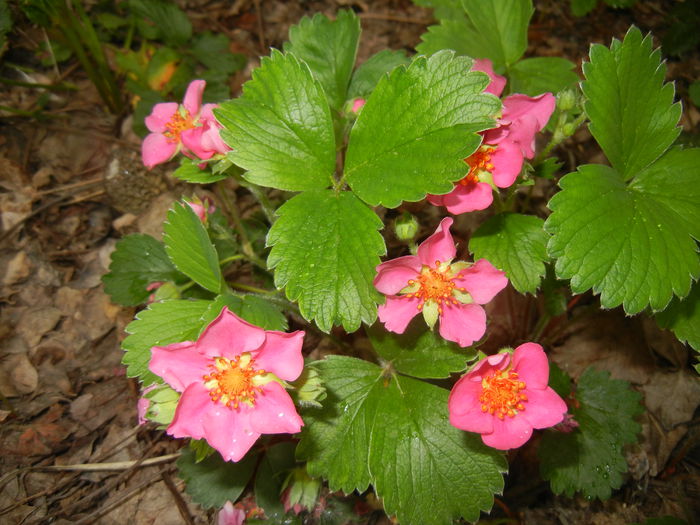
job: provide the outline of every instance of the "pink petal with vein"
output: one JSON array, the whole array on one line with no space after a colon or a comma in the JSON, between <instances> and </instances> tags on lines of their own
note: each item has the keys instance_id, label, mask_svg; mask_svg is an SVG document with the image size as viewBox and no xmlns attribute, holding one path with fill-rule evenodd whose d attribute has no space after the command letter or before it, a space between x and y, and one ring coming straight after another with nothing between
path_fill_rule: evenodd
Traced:
<instances>
[{"instance_id":1,"label":"pink petal with vein","mask_svg":"<svg viewBox=\"0 0 700 525\"><path fill-rule=\"evenodd\" d=\"M152 356L149 365L149 370L162 378L174 389L179 392L183 392L191 383L201 383L203 376L210 372L209 366L213 360L195 350L195 343L189 342L182 342L160 347L156 346L151 349Z\"/></svg>"},{"instance_id":2,"label":"pink petal with vein","mask_svg":"<svg viewBox=\"0 0 700 525\"><path fill-rule=\"evenodd\" d=\"M256 397L254 410L251 415L251 425L253 430L262 434L288 433L293 434L298 433L303 425L303 421L297 413L291 397L279 383L273 381L265 385L262 392Z\"/></svg>"},{"instance_id":3,"label":"pink petal with vein","mask_svg":"<svg viewBox=\"0 0 700 525\"><path fill-rule=\"evenodd\" d=\"M509 140L504 140L498 144L496 149L491 158L491 161L494 167L492 174L494 183L501 188L506 188L511 186L515 181L522 169L523 163L523 153L517 145Z\"/></svg>"},{"instance_id":4,"label":"pink petal with vein","mask_svg":"<svg viewBox=\"0 0 700 525\"><path fill-rule=\"evenodd\" d=\"M548 360L542 346L536 343L527 342L517 347L513 353L513 369L526 384L529 389L543 389L547 387L549 379L549 365Z\"/></svg>"},{"instance_id":5,"label":"pink petal with vein","mask_svg":"<svg viewBox=\"0 0 700 525\"><path fill-rule=\"evenodd\" d=\"M378 273L373 282L374 286L382 293L388 295L395 295L408 285L408 281L417 278L422 266L420 262L416 256L409 255L387 261L377 266L376 270Z\"/></svg>"},{"instance_id":6,"label":"pink petal with vein","mask_svg":"<svg viewBox=\"0 0 700 525\"><path fill-rule=\"evenodd\" d=\"M166 131L166 126L174 114L178 111L179 105L174 102L168 102L166 103L159 103L154 106L149 116L146 117L144 121L149 131L157 133L162 133Z\"/></svg>"},{"instance_id":7,"label":"pink petal with vein","mask_svg":"<svg viewBox=\"0 0 700 525\"><path fill-rule=\"evenodd\" d=\"M244 403L237 409L231 409L221 405L211 405L215 408L204 415L203 426L207 442L220 453L224 460L237 462L243 458L261 435L252 429L251 421L254 409Z\"/></svg>"},{"instance_id":8,"label":"pink petal with vein","mask_svg":"<svg viewBox=\"0 0 700 525\"><path fill-rule=\"evenodd\" d=\"M457 286L465 288L476 304L486 304L498 293L507 286L508 280L504 272L497 269L486 259L480 259L472 266L460 272L459 277L454 280Z\"/></svg>"},{"instance_id":9,"label":"pink petal with vein","mask_svg":"<svg viewBox=\"0 0 700 525\"><path fill-rule=\"evenodd\" d=\"M296 331L291 333L287 333L275 331L265 331L266 337L264 344L257 351L253 353L256 368L263 369L267 372L271 372L281 379L288 381L292 381L298 378L303 369L304 363L303 356L301 351L305 333L302 331Z\"/></svg>"},{"instance_id":10,"label":"pink petal with vein","mask_svg":"<svg viewBox=\"0 0 700 525\"><path fill-rule=\"evenodd\" d=\"M436 231L432 235L422 242L417 251L417 257L422 264L428 266L434 266L436 261L447 262L451 261L456 256L456 250L454 242L449 230L453 222L453 218L447 217L442 219Z\"/></svg>"},{"instance_id":11,"label":"pink petal with vein","mask_svg":"<svg viewBox=\"0 0 700 525\"><path fill-rule=\"evenodd\" d=\"M203 92L206 86L206 81L202 80L194 80L189 85L186 91L183 101L183 105L190 115L194 117L198 115L201 109Z\"/></svg>"},{"instance_id":12,"label":"pink petal with vein","mask_svg":"<svg viewBox=\"0 0 700 525\"><path fill-rule=\"evenodd\" d=\"M393 296L387 296L385 304L378 306L378 318L385 326L386 330L400 334L404 332L410 322L419 312L418 307L420 300L413 298Z\"/></svg>"},{"instance_id":13,"label":"pink petal with vein","mask_svg":"<svg viewBox=\"0 0 700 525\"><path fill-rule=\"evenodd\" d=\"M501 450L506 450L519 447L528 441L532 435L532 428L528 421L516 415L515 417L506 417L502 420L496 417L492 417L493 423L493 432L489 434L482 434L482 439L485 444L491 447Z\"/></svg>"},{"instance_id":14,"label":"pink petal with vein","mask_svg":"<svg viewBox=\"0 0 700 525\"><path fill-rule=\"evenodd\" d=\"M482 210L488 208L493 201L492 187L488 183L478 182L479 183L466 185L457 184L452 192L443 196L443 204L449 212L455 215L468 212Z\"/></svg>"},{"instance_id":15,"label":"pink petal with vein","mask_svg":"<svg viewBox=\"0 0 700 525\"><path fill-rule=\"evenodd\" d=\"M201 382L197 382L188 386L181 396L177 406L173 420L167 429L167 433L177 438L190 437L197 439L201 439L205 437L205 431L203 427L203 423L205 416L214 406L208 391Z\"/></svg>"},{"instance_id":16,"label":"pink petal with vein","mask_svg":"<svg viewBox=\"0 0 700 525\"><path fill-rule=\"evenodd\" d=\"M196 344L197 351L212 357L222 356L231 359L245 352L250 352L259 348L265 341L265 331L241 319L225 306L219 315L202 333Z\"/></svg>"},{"instance_id":17,"label":"pink petal with vein","mask_svg":"<svg viewBox=\"0 0 700 525\"><path fill-rule=\"evenodd\" d=\"M485 73L490 77L490 82L485 91L485 92L493 94L499 98L506 84L506 78L494 73L492 62L488 59L476 59L472 67L472 71L480 71Z\"/></svg>"},{"instance_id":18,"label":"pink petal with vein","mask_svg":"<svg viewBox=\"0 0 700 525\"><path fill-rule=\"evenodd\" d=\"M440 323L439 332L442 337L448 340L453 341L463 347L469 346L483 337L486 329L486 315L484 309L480 306L476 304L460 304L456 305L449 305L443 306L443 311L440 315Z\"/></svg>"},{"instance_id":19,"label":"pink petal with vein","mask_svg":"<svg viewBox=\"0 0 700 525\"><path fill-rule=\"evenodd\" d=\"M552 388L548 387L540 390L527 388L523 391L528 397L528 401L524 403L525 410L518 413L517 417L523 417L535 428L539 429L551 427L563 421L567 410L566 404Z\"/></svg>"},{"instance_id":20,"label":"pink petal with vein","mask_svg":"<svg viewBox=\"0 0 700 525\"><path fill-rule=\"evenodd\" d=\"M156 165L169 161L177 152L179 147L178 143L171 142L168 138L161 134L157 133L151 133L145 137L142 143L142 162L148 169L152 169Z\"/></svg>"}]
</instances>

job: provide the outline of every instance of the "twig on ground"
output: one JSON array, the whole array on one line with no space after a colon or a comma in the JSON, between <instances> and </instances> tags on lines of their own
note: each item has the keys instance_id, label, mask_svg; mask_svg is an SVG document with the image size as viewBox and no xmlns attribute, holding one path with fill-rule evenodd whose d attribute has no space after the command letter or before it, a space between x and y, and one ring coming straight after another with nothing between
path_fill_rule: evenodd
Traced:
<instances>
[{"instance_id":1,"label":"twig on ground","mask_svg":"<svg viewBox=\"0 0 700 525\"><path fill-rule=\"evenodd\" d=\"M33 470L60 471L80 471L85 472L108 471L118 471L151 466L158 465L177 459L180 455L179 453L170 454L151 458L143 460L137 460L117 462L92 463L65 465L50 465L37 467Z\"/></svg>"}]
</instances>

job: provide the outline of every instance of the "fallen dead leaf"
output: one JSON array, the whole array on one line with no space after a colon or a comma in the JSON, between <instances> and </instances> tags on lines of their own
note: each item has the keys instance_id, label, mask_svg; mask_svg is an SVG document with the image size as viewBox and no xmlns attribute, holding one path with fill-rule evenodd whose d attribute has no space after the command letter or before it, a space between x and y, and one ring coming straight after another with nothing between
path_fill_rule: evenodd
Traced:
<instances>
[{"instance_id":1,"label":"fallen dead leaf","mask_svg":"<svg viewBox=\"0 0 700 525\"><path fill-rule=\"evenodd\" d=\"M36 346L44 335L53 329L61 318L61 311L54 307L47 306L45 307L31 308L23 313L16 328L17 333L21 335L30 347Z\"/></svg>"}]
</instances>

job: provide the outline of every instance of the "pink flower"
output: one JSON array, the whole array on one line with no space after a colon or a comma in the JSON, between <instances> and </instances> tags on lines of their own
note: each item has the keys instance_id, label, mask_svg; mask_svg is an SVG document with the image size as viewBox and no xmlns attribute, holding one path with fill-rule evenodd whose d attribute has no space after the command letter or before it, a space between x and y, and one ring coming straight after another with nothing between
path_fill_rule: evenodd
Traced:
<instances>
[{"instance_id":1,"label":"pink flower","mask_svg":"<svg viewBox=\"0 0 700 525\"><path fill-rule=\"evenodd\" d=\"M173 419L166 432L177 438L188 437L204 439L228 461L239 461L252 446L261 434L298 433L303 425L292 401L281 383L297 379L303 368L302 346L304 331L289 333L264 330L248 323L224 307L220 314L204 331L196 342L185 342L153 347L149 369L161 377L175 390L182 393Z\"/></svg>"},{"instance_id":2,"label":"pink flower","mask_svg":"<svg viewBox=\"0 0 700 525\"><path fill-rule=\"evenodd\" d=\"M245 511L239 508L234 507L231 501L227 501L219 512L217 518L217 525L242 525L245 523L246 515Z\"/></svg>"},{"instance_id":3,"label":"pink flower","mask_svg":"<svg viewBox=\"0 0 700 525\"><path fill-rule=\"evenodd\" d=\"M206 224L208 215L209 215L215 212L216 208L213 204L209 198L200 199L196 196L193 201L189 201L185 200L185 202L195 213L202 222Z\"/></svg>"},{"instance_id":4,"label":"pink flower","mask_svg":"<svg viewBox=\"0 0 700 525\"><path fill-rule=\"evenodd\" d=\"M495 74L493 68L492 61L489 59L475 59L472 67L472 71L478 71L486 73L490 79L490 83L484 91L493 94L499 98L507 81L505 77Z\"/></svg>"},{"instance_id":5,"label":"pink flower","mask_svg":"<svg viewBox=\"0 0 700 525\"><path fill-rule=\"evenodd\" d=\"M490 301L508 282L504 272L497 270L484 258L472 264L461 261L452 263L457 251L449 229L453 222L452 218L444 218L435 232L418 247L417 255L404 256L377 265L377 275L374 280L375 287L386 296L386 303L379 306L378 315L387 330L397 333L403 333L413 317L421 311L431 329L439 317L440 323L439 332L443 338L457 343L464 348L484 336L486 325L486 315L482 305Z\"/></svg>"},{"instance_id":6,"label":"pink flower","mask_svg":"<svg viewBox=\"0 0 700 525\"><path fill-rule=\"evenodd\" d=\"M427 199L433 205L444 206L452 215L489 208L493 200L492 189L511 187L522 169L524 158L530 159L534 157L535 135L545 127L555 107L555 98L550 92L534 97L518 94L510 95L503 100L503 112L496 128L482 132L483 143L476 152L464 160L469 169L465 177L457 183L452 191L445 195L428 195ZM479 66L494 79L486 90L495 94L503 90L491 68L489 61ZM475 61L475 69L480 61Z\"/></svg>"},{"instance_id":7,"label":"pink flower","mask_svg":"<svg viewBox=\"0 0 700 525\"><path fill-rule=\"evenodd\" d=\"M181 106L174 102L156 104L151 113L145 120L145 124L151 133L142 142L142 159L145 166L150 169L154 166L168 161L181 151L188 157L206 160L218 153L223 154L230 150L220 137L218 131L222 126L215 120L212 110L216 107L215 103L202 106L202 95L206 85L205 80L194 80L189 84Z\"/></svg>"},{"instance_id":8,"label":"pink flower","mask_svg":"<svg viewBox=\"0 0 700 525\"><path fill-rule=\"evenodd\" d=\"M561 422L567 411L566 403L548 386L549 368L547 358L541 346L535 343L525 343L516 348L512 356L506 352L490 356L480 361L456 383L451 392L448 403L450 423L460 429L481 434L483 442L491 447L503 450L519 447L529 440L533 428L540 429L550 427Z\"/></svg>"}]
</instances>

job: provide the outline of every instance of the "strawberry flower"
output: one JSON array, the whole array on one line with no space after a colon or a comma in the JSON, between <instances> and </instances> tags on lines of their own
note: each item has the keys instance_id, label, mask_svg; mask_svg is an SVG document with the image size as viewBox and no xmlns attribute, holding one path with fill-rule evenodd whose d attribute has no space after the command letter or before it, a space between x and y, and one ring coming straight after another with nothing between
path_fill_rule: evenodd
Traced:
<instances>
[{"instance_id":1,"label":"strawberry flower","mask_svg":"<svg viewBox=\"0 0 700 525\"><path fill-rule=\"evenodd\" d=\"M534 158L535 135L545 127L555 107L555 98L550 92L535 97L530 97L520 94L514 94L504 98L502 115L495 128L481 132L483 143L473 154L464 160L468 167L467 175L457 183L452 191L445 195L428 195L427 199L432 205L443 206L452 214L459 214L488 208L493 201L492 189L511 187L522 169L524 159ZM499 96L505 84L505 78L494 73L491 62L485 58L474 62L473 70L485 72L491 80L485 91Z\"/></svg>"},{"instance_id":2,"label":"strawberry flower","mask_svg":"<svg viewBox=\"0 0 700 525\"><path fill-rule=\"evenodd\" d=\"M548 385L549 367L546 355L540 345L535 343L525 343L516 348L512 355L504 352L484 358L480 361L456 383L450 394L448 405L450 423L460 429L481 434L483 442L490 447L502 450L520 447L530 439L533 430L550 427L562 422L567 411L566 403Z\"/></svg>"},{"instance_id":3,"label":"strawberry flower","mask_svg":"<svg viewBox=\"0 0 700 525\"><path fill-rule=\"evenodd\" d=\"M217 122L212 111L218 106L214 104L202 104L202 97L206 84L205 80L194 80L189 84L181 105L174 102L156 104L144 122L151 133L146 136L142 144L142 161L149 170L156 165L169 161L180 151L188 157L206 160L217 154L225 154L230 149L219 136L219 130L222 126Z\"/></svg>"},{"instance_id":4,"label":"strawberry flower","mask_svg":"<svg viewBox=\"0 0 700 525\"><path fill-rule=\"evenodd\" d=\"M239 461L262 434L298 433L303 425L292 401L281 383L297 379L303 368L302 346L304 331L289 333L264 330L248 323L224 307L217 318L209 324L196 342L185 342L153 347L149 369L161 377L175 390L182 393L173 419L166 432L176 438L188 437L204 439L228 461Z\"/></svg>"},{"instance_id":5,"label":"strawberry flower","mask_svg":"<svg viewBox=\"0 0 700 525\"><path fill-rule=\"evenodd\" d=\"M486 331L486 315L482 305L490 301L508 282L504 272L498 270L485 259L470 263L462 261L452 262L456 254L456 248L449 229L453 222L452 218L444 218L435 232L418 247L416 256L405 256L385 262L377 266L377 275L374 280L375 287L386 296L386 302L378 308L379 320L384 323L387 330L400 334L404 332L412 318L421 311L431 330L439 318L440 323L439 332L442 337L465 347L480 339Z\"/></svg>"}]
</instances>

